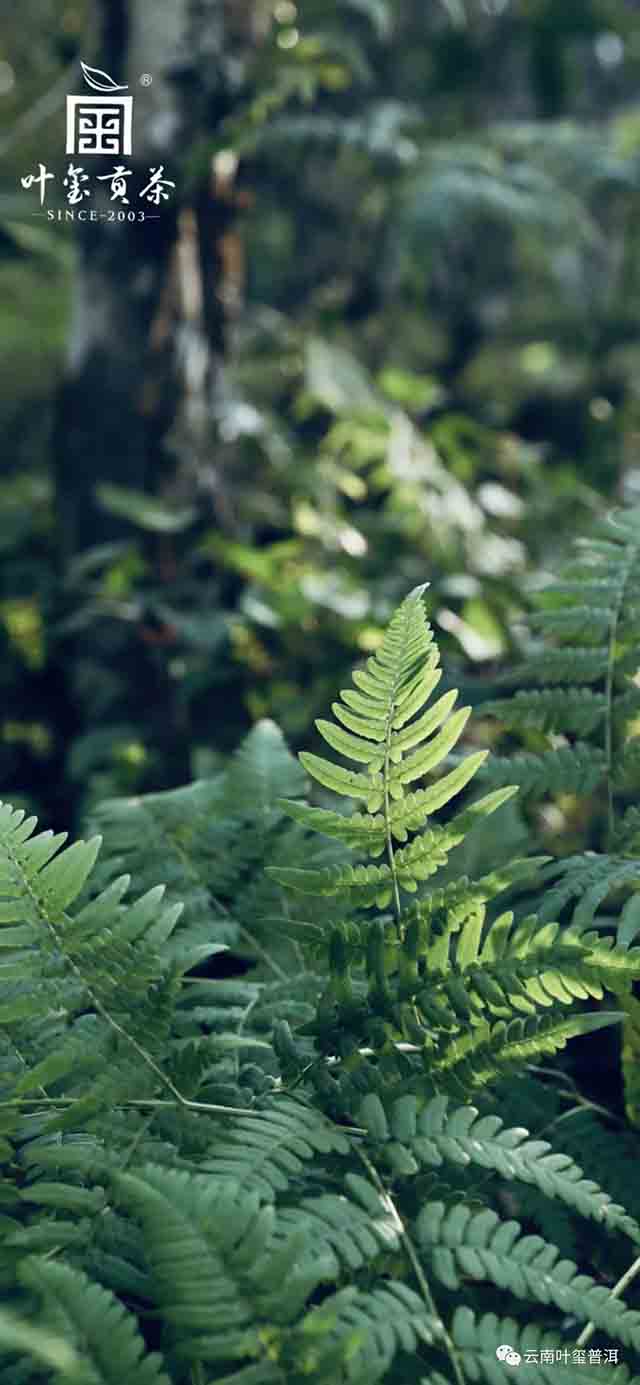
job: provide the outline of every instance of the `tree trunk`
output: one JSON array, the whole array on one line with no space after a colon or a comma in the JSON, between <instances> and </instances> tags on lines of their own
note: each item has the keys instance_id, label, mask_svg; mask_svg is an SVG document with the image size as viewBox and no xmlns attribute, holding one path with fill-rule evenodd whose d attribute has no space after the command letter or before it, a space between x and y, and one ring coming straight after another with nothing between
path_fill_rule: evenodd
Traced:
<instances>
[{"instance_id":1,"label":"tree trunk","mask_svg":"<svg viewBox=\"0 0 640 1385\"><path fill-rule=\"evenodd\" d=\"M225 35L224 0L95 0L95 51L84 59L127 85L134 98L134 156L121 160L132 170L130 202L139 209L138 192L149 179L149 168L164 164L164 176L177 184L169 202L161 203L158 219L138 223L97 221L80 224L68 368L58 406L55 443L63 557L123 533L123 522L104 513L95 502L95 485L103 482L152 491L174 463L168 433L176 423L182 446L197 446L204 436L224 344L224 308L220 285L220 242L232 213L229 198L216 199L215 183L206 176L195 189L186 187L185 165L197 142L212 136L227 107L222 58ZM109 208L109 184L94 179L113 170L114 157L77 156L92 178L92 208ZM151 75L151 85L140 84L141 74Z\"/></svg>"},{"instance_id":2,"label":"tree trunk","mask_svg":"<svg viewBox=\"0 0 640 1385\"><path fill-rule=\"evenodd\" d=\"M208 149L233 98L225 74L243 69L227 57L246 53L250 34L237 33L237 8L220 0L94 0L94 43L82 59L128 87L134 98L133 156L120 160L132 173L126 190L133 210L153 168L164 165L164 176L177 184L170 201L149 208L158 220L76 222L79 235L68 368L58 403L54 444L62 570L82 550L136 534L126 520L106 512L96 500L95 486L106 483L148 492L181 504L198 490L216 507L215 406L225 346L225 320L235 310L227 266L230 225L236 213L233 158L213 160ZM79 736L94 728L128 723L142 728L153 757L155 787L167 787L190 778L190 726L171 667L181 635L159 615L147 587L161 593L160 605L179 605L181 567L170 538L149 534L145 546L149 577L139 603L137 620L104 618L93 622L88 633L69 634L57 646L57 664L66 693L62 706L73 710ZM76 156L91 177L92 199L86 206L101 212L109 207L111 185L96 178L114 170L114 157Z\"/></svg>"}]
</instances>

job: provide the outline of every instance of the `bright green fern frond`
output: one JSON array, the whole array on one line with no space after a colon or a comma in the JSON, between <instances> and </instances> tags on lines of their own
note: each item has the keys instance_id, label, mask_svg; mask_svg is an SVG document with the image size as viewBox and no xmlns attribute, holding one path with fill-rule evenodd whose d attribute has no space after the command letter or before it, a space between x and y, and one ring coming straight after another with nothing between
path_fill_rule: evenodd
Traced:
<instances>
[{"instance_id":1,"label":"bright green fern frond","mask_svg":"<svg viewBox=\"0 0 640 1385\"><path fill-rule=\"evenodd\" d=\"M346 758L369 766L367 774L347 770L311 754L302 754L301 761L310 774L322 784L340 794L364 800L371 816L385 805L385 819L389 818L389 799L397 801L404 799L403 787L438 767L462 734L469 712L468 708L451 715L456 693L448 693L416 718L439 680L438 653L421 599L424 588L418 588L408 596L391 621L379 652L367 662L366 669L354 671L355 693L344 692L335 708L342 726L320 720L316 726L327 743ZM452 781L445 797L431 808L425 805L425 815L448 800L458 789Z\"/></svg>"},{"instance_id":2,"label":"bright green fern frond","mask_svg":"<svg viewBox=\"0 0 640 1385\"><path fill-rule=\"evenodd\" d=\"M634 996L628 995L620 997L620 1002L625 1014L623 1029L622 1060L622 1073L624 1085L625 1108L628 1119L633 1126L640 1127L640 1003Z\"/></svg>"},{"instance_id":3,"label":"bright green fern frond","mask_svg":"<svg viewBox=\"0 0 640 1385\"><path fill-rule=\"evenodd\" d=\"M470 1092L493 1081L502 1074L545 1056L552 1055L565 1047L569 1039L620 1022L623 1017L620 1011L604 1011L581 1013L568 1016L553 1008L545 1014L513 1019L508 1023L500 1021L493 1025L483 1022L448 1041L444 1039L437 1066L438 1080L452 1091Z\"/></svg>"},{"instance_id":4,"label":"bright green fern frond","mask_svg":"<svg viewBox=\"0 0 640 1385\"><path fill-rule=\"evenodd\" d=\"M90 1007L116 1032L115 1019L126 1015L130 1034L156 1031L158 1039L166 1027L161 1019L163 986L172 989L170 959L163 955L181 912L180 905L164 908L162 885L127 907L122 902L129 878L120 878L74 916L68 912L85 884L94 863L100 843L98 838L88 843L80 842L56 855L52 854L60 841L47 832L32 837L35 821L22 822L23 816L4 805L0 811L0 944L3 950L5 988L0 1006L0 1025L13 1026L27 1016L50 1024L53 1018L72 1020L75 1013ZM47 1061L61 1062L60 1076L67 1068L75 1037L69 1033L70 1045L64 1044L66 1056L52 1059L50 1037Z\"/></svg>"},{"instance_id":5,"label":"bright green fern frond","mask_svg":"<svg viewBox=\"0 0 640 1385\"><path fill-rule=\"evenodd\" d=\"M424 588L417 588L407 597L391 621L378 653L353 675L357 691L341 693L342 703L333 705L340 725L320 720L316 727L329 745L347 759L366 766L366 772L349 769L307 752L300 756L302 764L319 783L339 795L361 800L368 810L348 816L283 800L279 806L303 827L316 830L374 859L387 852L387 864L377 866L329 867L317 872L288 864L266 873L280 884L310 895L346 895L353 907L384 907L393 900L397 923L400 915L400 889L414 894L420 884L446 864L449 851L459 844L478 817L494 811L514 789L489 796L444 827L430 827L409 844L409 834L423 829L429 818L465 788L487 757L484 751L472 753L426 788L407 794L404 787L429 775L443 764L463 733L470 709L453 710L457 694L449 691L424 711L424 705L440 678L439 656L421 599ZM403 849L395 853L393 842L403 843Z\"/></svg>"},{"instance_id":6,"label":"bright green fern frond","mask_svg":"<svg viewBox=\"0 0 640 1385\"><path fill-rule=\"evenodd\" d=\"M62 851L58 850L66 839L66 833L55 836L49 831L32 836L37 823L35 818L26 819L23 811L14 811L9 804L0 804L0 888L3 898L0 910L0 923L30 923L35 926L51 919L57 919L78 897L94 865L101 841L97 836L89 842L77 842Z\"/></svg>"},{"instance_id":7,"label":"bright green fern frond","mask_svg":"<svg viewBox=\"0 0 640 1385\"><path fill-rule=\"evenodd\" d=\"M383 814L369 815L355 813L350 816L288 800L281 800L282 809L302 826L339 840L349 847L375 857L381 855L385 848L387 833L387 825ZM423 794L413 794L391 804L389 818L392 838L402 843L408 841L408 832L421 827L436 801L435 793L430 789ZM451 838L451 846L462 840L481 817L489 816L517 792L515 784L487 795L458 814L444 828L430 829ZM462 788L486 757L481 751L481 760L471 755L464 762L464 775L459 773L461 766L451 773L454 777L445 776L436 787L450 787L454 782L457 790Z\"/></svg>"}]
</instances>

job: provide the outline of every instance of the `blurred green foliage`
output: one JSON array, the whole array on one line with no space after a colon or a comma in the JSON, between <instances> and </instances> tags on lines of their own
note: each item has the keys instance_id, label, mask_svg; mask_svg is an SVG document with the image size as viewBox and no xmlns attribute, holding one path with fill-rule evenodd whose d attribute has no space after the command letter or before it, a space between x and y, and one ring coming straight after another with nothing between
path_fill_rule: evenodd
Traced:
<instances>
[{"instance_id":1,"label":"blurred green foliage","mask_svg":"<svg viewBox=\"0 0 640 1385\"><path fill-rule=\"evenodd\" d=\"M6 195L0 206L0 421L5 444L0 475L0 626L3 709L0 761L3 795L31 797L49 820L64 822L102 794L169 787L187 778L204 756L233 747L251 722L272 715L298 747L313 740L313 723L357 649L372 651L393 608L411 586L428 578L430 607L452 676L475 701L491 694L494 667L512 650L512 625L523 595L602 505L637 489L640 153L640 18L627 0L435 0L427 7L405 0L278 0L260 7L259 34L236 79L229 113L185 147L179 182L184 206L203 192L214 156L239 159L234 230L239 265L217 398L205 427L204 462L179 426L171 439L177 475L152 477L144 495L96 474L95 492L105 518L105 543L67 555L51 441L74 292L75 254L69 227L41 228L20 190L20 178L37 160L58 157L66 78L80 55L92 58L95 15L85 0L27 0L3 26L0 77Z\"/></svg>"}]
</instances>

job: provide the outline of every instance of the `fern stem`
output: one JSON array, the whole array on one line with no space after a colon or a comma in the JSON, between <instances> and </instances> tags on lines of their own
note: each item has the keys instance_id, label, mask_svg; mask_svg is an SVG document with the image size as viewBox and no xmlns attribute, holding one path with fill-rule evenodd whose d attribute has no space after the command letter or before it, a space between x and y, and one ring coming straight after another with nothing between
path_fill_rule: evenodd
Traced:
<instances>
[{"instance_id":1,"label":"fern stem","mask_svg":"<svg viewBox=\"0 0 640 1385\"><path fill-rule=\"evenodd\" d=\"M555 1117L536 1132L536 1138L544 1138L547 1133L561 1123L567 1120L590 1110L595 1112L620 1126L625 1125L623 1121L607 1108L583 1098L578 1094L571 1092L564 1092L559 1089L557 1095L570 1097L577 1102L572 1108L561 1113Z\"/></svg>"},{"instance_id":2,"label":"fern stem","mask_svg":"<svg viewBox=\"0 0 640 1385\"><path fill-rule=\"evenodd\" d=\"M390 745L392 730L392 716L394 703L392 699L390 712L387 720L386 731L384 771L384 808L386 843L387 856L392 879L394 912L398 937L401 937L401 907L393 847L391 827L389 785Z\"/></svg>"},{"instance_id":3,"label":"fern stem","mask_svg":"<svg viewBox=\"0 0 640 1385\"><path fill-rule=\"evenodd\" d=\"M281 981L286 981L289 979L286 973L275 961L262 946L258 940L245 925L240 925L240 935L250 944L265 963ZM230 918L231 916L229 911L217 897L212 896L212 902L220 911L225 917Z\"/></svg>"},{"instance_id":4,"label":"fern stem","mask_svg":"<svg viewBox=\"0 0 640 1385\"><path fill-rule=\"evenodd\" d=\"M191 1101L182 1097L178 1103L158 1098L125 1099L116 1103L115 1109L125 1108L132 1109L175 1109L177 1103L184 1109L189 1109L232 1117L259 1118L262 1112L251 1108L241 1108ZM0 1109L19 1109L30 1106L37 1107L45 1105L69 1107L85 1101L86 1097L39 1097L10 1098L0 1101ZM347 1125L335 1121L330 1123L343 1134L361 1137L366 1136L367 1131L364 1127ZM282 1090L282 1095L287 1095L293 1090L293 1086Z\"/></svg>"},{"instance_id":5,"label":"fern stem","mask_svg":"<svg viewBox=\"0 0 640 1385\"><path fill-rule=\"evenodd\" d=\"M288 975L270 955L250 930L243 923L240 927L240 936L246 940L256 953L280 981L285 982L289 979Z\"/></svg>"},{"instance_id":6,"label":"fern stem","mask_svg":"<svg viewBox=\"0 0 640 1385\"><path fill-rule=\"evenodd\" d=\"M638 1256L621 1277L611 1291L609 1297L612 1299L619 1298L632 1281L640 1274L640 1256ZM592 1322L589 1322L585 1327L577 1341L576 1346L579 1348L583 1347L591 1338L597 1326Z\"/></svg>"},{"instance_id":7,"label":"fern stem","mask_svg":"<svg viewBox=\"0 0 640 1385\"><path fill-rule=\"evenodd\" d=\"M128 1099L116 1103L116 1108L150 1109L161 1108L175 1109L177 1104L182 1108L223 1115L242 1117L255 1117L260 1114L256 1110L192 1101L183 1096L174 1088L176 1101L164 1100L159 1098L135 1099ZM11 1098L0 1101L0 1109L7 1109L46 1105L70 1107L80 1102L84 1102L87 1097L59 1097L35 1096L30 1098ZM358 1130L360 1134L365 1132Z\"/></svg>"},{"instance_id":8,"label":"fern stem","mask_svg":"<svg viewBox=\"0 0 640 1385\"><path fill-rule=\"evenodd\" d=\"M441 1333L443 1343L450 1360L457 1385L465 1385L465 1378L456 1348L440 1315L419 1256L399 1214L393 1199L385 1187L381 1176L364 1149L358 1147L357 1152L380 1196L393 1218L402 1244L428 1310Z\"/></svg>"}]
</instances>

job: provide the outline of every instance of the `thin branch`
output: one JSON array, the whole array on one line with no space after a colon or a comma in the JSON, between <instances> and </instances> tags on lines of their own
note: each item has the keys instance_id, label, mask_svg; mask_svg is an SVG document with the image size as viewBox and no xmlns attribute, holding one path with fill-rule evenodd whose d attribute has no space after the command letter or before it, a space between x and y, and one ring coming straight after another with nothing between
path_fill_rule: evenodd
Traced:
<instances>
[{"instance_id":1,"label":"thin branch","mask_svg":"<svg viewBox=\"0 0 640 1385\"><path fill-rule=\"evenodd\" d=\"M439 1313L419 1257L392 1198L385 1186L376 1168L362 1147L357 1147L357 1152L368 1173L395 1222L397 1231L426 1305L439 1331L456 1379L457 1385L465 1385L463 1370L454 1344Z\"/></svg>"},{"instance_id":2,"label":"thin branch","mask_svg":"<svg viewBox=\"0 0 640 1385\"><path fill-rule=\"evenodd\" d=\"M114 1104L114 1109L176 1109L177 1104L184 1109L193 1110L232 1117L249 1117L258 1119L264 1114L261 1110L197 1102L181 1097L178 1101L156 1098L125 1099ZM0 1099L0 1109L19 1109L29 1107L36 1108L32 1114L37 1115L37 1108L45 1106L70 1107L85 1101L86 1097L35 1097ZM328 1122L342 1134L363 1137L368 1133L365 1128L341 1124L337 1122ZM272 1095L288 1095L293 1088L288 1088Z\"/></svg>"},{"instance_id":3,"label":"thin branch","mask_svg":"<svg viewBox=\"0 0 640 1385\"><path fill-rule=\"evenodd\" d=\"M199 1102L186 1099L177 1090L175 1101L157 1098L137 1099L128 1099L114 1103L117 1108L135 1108L145 1109L166 1108L175 1109L177 1104L184 1109L238 1117L258 1117L261 1113L251 1108L240 1108ZM0 1109L7 1109L27 1107L39 1107L45 1105L71 1107L86 1100L86 1097L43 1097L36 1096L29 1098L11 1098L0 1101Z\"/></svg>"},{"instance_id":4,"label":"thin branch","mask_svg":"<svg viewBox=\"0 0 640 1385\"><path fill-rule=\"evenodd\" d=\"M259 941L245 925L239 924L240 934L250 945L279 980L284 982L289 980L288 976L269 954ZM211 896L212 902L226 918L232 918L230 912L218 897Z\"/></svg>"},{"instance_id":5,"label":"thin branch","mask_svg":"<svg viewBox=\"0 0 640 1385\"><path fill-rule=\"evenodd\" d=\"M639 1255L618 1281L612 1290L609 1296L610 1299L615 1299L620 1297L628 1286L640 1273L640 1257ZM590 1321L586 1326L577 1340L576 1346L581 1349L590 1339L596 1329L596 1324Z\"/></svg>"}]
</instances>

